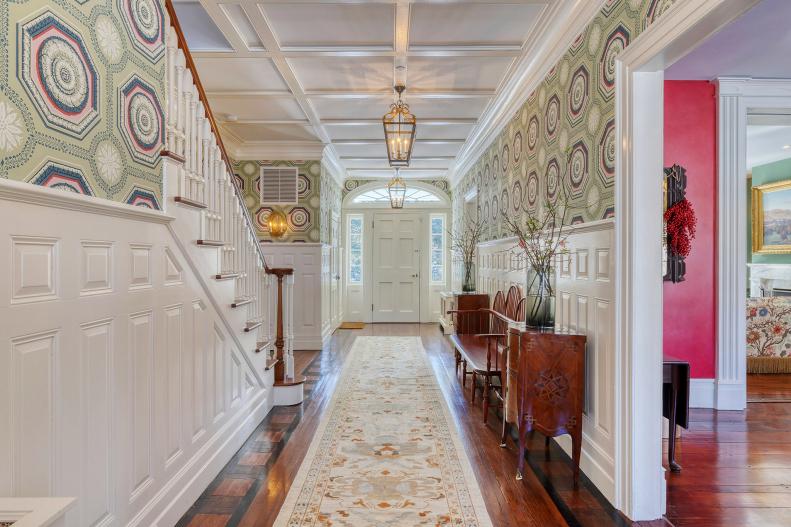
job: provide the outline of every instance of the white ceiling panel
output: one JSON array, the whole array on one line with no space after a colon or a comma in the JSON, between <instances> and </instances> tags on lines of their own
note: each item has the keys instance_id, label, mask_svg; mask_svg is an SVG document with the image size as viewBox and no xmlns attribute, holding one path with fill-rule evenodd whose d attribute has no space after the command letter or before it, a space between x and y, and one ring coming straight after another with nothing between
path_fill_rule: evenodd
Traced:
<instances>
[{"instance_id":1,"label":"white ceiling panel","mask_svg":"<svg viewBox=\"0 0 791 527\"><path fill-rule=\"evenodd\" d=\"M381 139L383 136L383 127L380 121L364 125L330 125L326 127L330 136L333 140L340 139ZM421 139L465 139L473 128L473 124L463 125L429 125L418 123L417 137Z\"/></svg>"},{"instance_id":2,"label":"white ceiling panel","mask_svg":"<svg viewBox=\"0 0 791 527\"><path fill-rule=\"evenodd\" d=\"M315 141L317 139L310 126L304 125L280 124L276 125L260 124L226 123L223 125L241 139L245 141L251 141L255 142L266 141Z\"/></svg>"},{"instance_id":3,"label":"white ceiling panel","mask_svg":"<svg viewBox=\"0 0 791 527\"><path fill-rule=\"evenodd\" d=\"M281 48L374 46L392 49L395 9L394 5L385 3L375 3L371 4L357 3L343 4L282 2L261 4L261 8L274 32Z\"/></svg>"},{"instance_id":4,"label":"white ceiling panel","mask_svg":"<svg viewBox=\"0 0 791 527\"><path fill-rule=\"evenodd\" d=\"M192 51L233 51L233 48L198 1L192 2L178 2L174 4L178 19L184 32L188 47Z\"/></svg>"},{"instance_id":5,"label":"white ceiling panel","mask_svg":"<svg viewBox=\"0 0 791 527\"><path fill-rule=\"evenodd\" d=\"M393 77L393 61L391 57L301 57L289 59L289 64L293 69L303 89L307 91L340 90L385 90L392 89Z\"/></svg>"},{"instance_id":6,"label":"white ceiling panel","mask_svg":"<svg viewBox=\"0 0 791 527\"><path fill-rule=\"evenodd\" d=\"M413 57L409 59L408 74L408 88L417 90L495 90L500 83L504 74L514 59L510 57Z\"/></svg>"},{"instance_id":7,"label":"white ceiling panel","mask_svg":"<svg viewBox=\"0 0 791 527\"><path fill-rule=\"evenodd\" d=\"M417 118L418 127L411 168L440 177L457 164L455 158L482 117L502 106L502 85L516 73L514 63L531 64L525 57L538 30L569 12L574 0L267 0L176 0L187 38L203 51L194 57L213 111L240 151L282 152L285 160L305 153L305 144L328 145L324 152L350 176L358 170L377 170L382 177L390 177L381 121L393 100L393 84L405 78L407 89L403 97Z\"/></svg>"},{"instance_id":8,"label":"white ceiling panel","mask_svg":"<svg viewBox=\"0 0 791 527\"><path fill-rule=\"evenodd\" d=\"M246 97L210 95L210 104L215 114L221 116L234 115L240 119L263 120L303 120L307 118L296 100L290 97Z\"/></svg>"},{"instance_id":9,"label":"white ceiling panel","mask_svg":"<svg viewBox=\"0 0 791 527\"><path fill-rule=\"evenodd\" d=\"M374 159L346 158L342 159L345 166L349 169L378 169L380 170L389 169L389 165L387 159L382 157ZM419 169L447 169L452 162L452 158L447 159L423 160L419 158L413 158L410 164L410 168Z\"/></svg>"},{"instance_id":10,"label":"white ceiling panel","mask_svg":"<svg viewBox=\"0 0 791 527\"><path fill-rule=\"evenodd\" d=\"M747 144L746 153L747 169L750 170L754 167L782 160L791 157L791 126L785 125L758 125L758 126L747 126Z\"/></svg>"},{"instance_id":11,"label":"white ceiling panel","mask_svg":"<svg viewBox=\"0 0 791 527\"><path fill-rule=\"evenodd\" d=\"M530 30L534 25L545 6L540 4L526 3L501 3L497 4L475 3L417 3L412 5L410 27L410 46L445 45L510 45L521 46Z\"/></svg>"},{"instance_id":12,"label":"white ceiling panel","mask_svg":"<svg viewBox=\"0 0 791 527\"><path fill-rule=\"evenodd\" d=\"M488 98L479 97L467 98L427 98L411 97L407 91L404 98L418 119L443 118L468 118L477 119L488 102ZM310 97L311 105L315 108L321 119L347 119L351 118L372 119L381 119L388 109L394 98L388 96L380 98L350 99L340 99L317 97Z\"/></svg>"},{"instance_id":13,"label":"white ceiling panel","mask_svg":"<svg viewBox=\"0 0 791 527\"><path fill-rule=\"evenodd\" d=\"M349 170L351 177L361 179L381 179L384 186L387 183L388 179L393 177L395 172L393 169L387 169L385 170ZM408 169L402 169L399 174L405 179L428 179L445 177L447 172L443 170L419 170L410 168Z\"/></svg>"},{"instance_id":14,"label":"white ceiling panel","mask_svg":"<svg viewBox=\"0 0 791 527\"><path fill-rule=\"evenodd\" d=\"M199 58L195 59L204 88L208 91L232 91L265 90L283 91L289 89L270 60L266 58L217 58Z\"/></svg>"}]
</instances>

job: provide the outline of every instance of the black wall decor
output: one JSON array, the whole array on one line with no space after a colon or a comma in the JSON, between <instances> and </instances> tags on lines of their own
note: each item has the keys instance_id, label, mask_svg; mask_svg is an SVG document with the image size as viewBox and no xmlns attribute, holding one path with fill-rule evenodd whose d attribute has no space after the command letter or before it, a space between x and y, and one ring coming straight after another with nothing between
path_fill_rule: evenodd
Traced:
<instances>
[{"instance_id":1,"label":"black wall decor","mask_svg":"<svg viewBox=\"0 0 791 527\"><path fill-rule=\"evenodd\" d=\"M686 169L676 164L670 167L664 168L665 188L665 197L664 210L667 210L677 203L685 199L687 182ZM664 280L676 283L684 281L686 268L684 257L676 254L672 249L666 238L663 243L666 254L666 260Z\"/></svg>"}]
</instances>

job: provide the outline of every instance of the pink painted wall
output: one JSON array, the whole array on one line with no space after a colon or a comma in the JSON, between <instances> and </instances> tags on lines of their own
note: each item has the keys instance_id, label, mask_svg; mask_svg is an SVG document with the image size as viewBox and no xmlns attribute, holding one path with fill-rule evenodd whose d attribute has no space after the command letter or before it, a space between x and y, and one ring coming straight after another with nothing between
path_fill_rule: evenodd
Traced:
<instances>
[{"instance_id":1,"label":"pink painted wall","mask_svg":"<svg viewBox=\"0 0 791 527\"><path fill-rule=\"evenodd\" d=\"M686 280L680 283L664 282L664 350L673 356L690 361L692 378L713 378L715 374L716 342L716 205L717 194L716 181L716 102L714 85L706 81L665 81L664 86L664 166L678 164L686 168L688 181L687 196L695 210L697 218L697 235L693 242L691 254L686 260Z\"/></svg>"}]
</instances>

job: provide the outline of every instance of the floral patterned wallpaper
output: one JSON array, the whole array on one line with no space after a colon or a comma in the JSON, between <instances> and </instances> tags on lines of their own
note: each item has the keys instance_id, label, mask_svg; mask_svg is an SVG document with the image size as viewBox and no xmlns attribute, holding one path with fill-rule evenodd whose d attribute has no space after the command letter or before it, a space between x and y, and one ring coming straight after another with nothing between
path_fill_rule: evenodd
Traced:
<instances>
[{"instance_id":1,"label":"floral patterned wallpaper","mask_svg":"<svg viewBox=\"0 0 791 527\"><path fill-rule=\"evenodd\" d=\"M454 188L454 219L457 223L463 216L463 197L477 185L477 215L487 221L486 240L508 236L502 221L504 215L538 211L546 200L556 200L564 187L571 207L567 222L582 223L614 216L615 134L615 57L655 20L671 6L675 0L608 0L597 15L576 38L564 55L554 66L501 133Z\"/></svg>"},{"instance_id":2,"label":"floral patterned wallpaper","mask_svg":"<svg viewBox=\"0 0 791 527\"><path fill-rule=\"evenodd\" d=\"M157 209L162 201L162 182L159 155L164 137L165 39L168 23L163 0L1 0L0 5L0 177Z\"/></svg>"},{"instance_id":3,"label":"floral patterned wallpaper","mask_svg":"<svg viewBox=\"0 0 791 527\"><path fill-rule=\"evenodd\" d=\"M791 373L791 299L782 297L762 297L760 298L749 298L747 302L747 326L746 330L747 344L747 373Z\"/></svg>"}]
</instances>

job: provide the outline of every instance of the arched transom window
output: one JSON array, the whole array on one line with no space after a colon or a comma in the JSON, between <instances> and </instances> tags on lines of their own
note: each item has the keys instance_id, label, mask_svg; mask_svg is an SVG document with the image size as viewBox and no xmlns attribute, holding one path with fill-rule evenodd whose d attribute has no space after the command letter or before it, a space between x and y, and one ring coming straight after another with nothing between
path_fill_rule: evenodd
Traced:
<instances>
[{"instance_id":1,"label":"arched transom window","mask_svg":"<svg viewBox=\"0 0 791 527\"><path fill-rule=\"evenodd\" d=\"M409 187L407 183L407 188L405 196L405 203L423 203L440 202L441 200L437 195L427 190L421 188ZM389 203L390 199L386 188L376 188L364 192L354 198L352 203L356 204L379 203Z\"/></svg>"}]
</instances>

